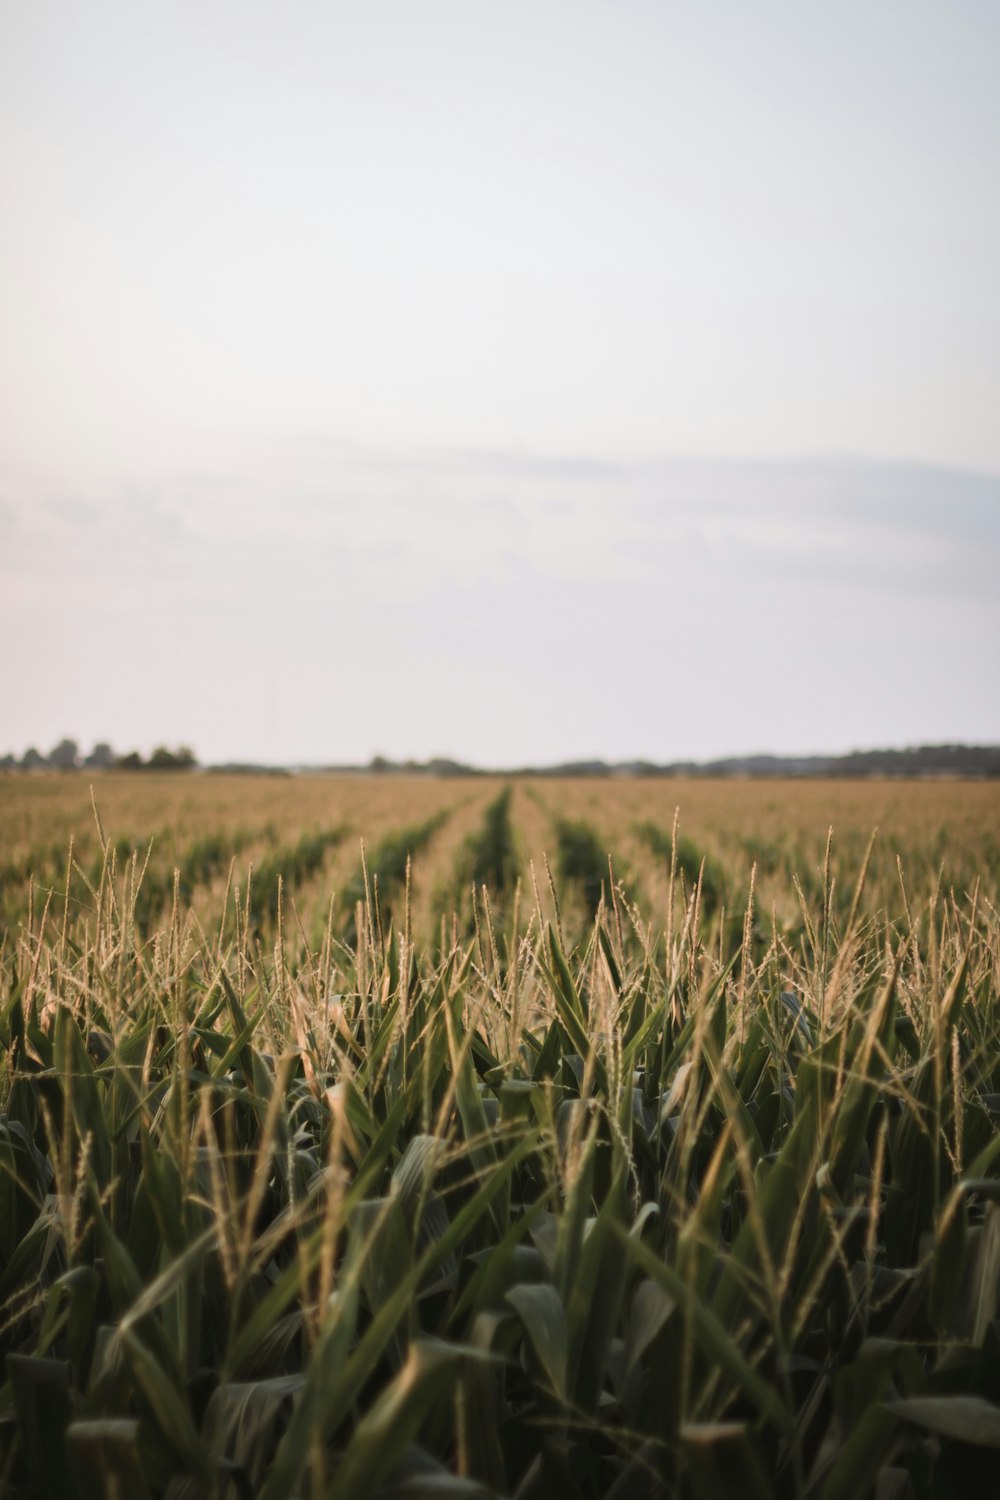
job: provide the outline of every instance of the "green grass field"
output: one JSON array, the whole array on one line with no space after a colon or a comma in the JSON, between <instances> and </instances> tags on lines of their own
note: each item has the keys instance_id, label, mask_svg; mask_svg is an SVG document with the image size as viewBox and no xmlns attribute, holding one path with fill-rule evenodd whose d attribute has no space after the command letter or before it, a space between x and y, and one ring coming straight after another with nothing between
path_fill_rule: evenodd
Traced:
<instances>
[{"instance_id":1,"label":"green grass field","mask_svg":"<svg viewBox=\"0 0 1000 1500\"><path fill-rule=\"evenodd\" d=\"M0 1493L78 1497L508 1497L941 1496L994 1484L1000 1419L1000 788L988 783L534 782L105 777L90 787L79 775L0 778Z\"/></svg>"}]
</instances>

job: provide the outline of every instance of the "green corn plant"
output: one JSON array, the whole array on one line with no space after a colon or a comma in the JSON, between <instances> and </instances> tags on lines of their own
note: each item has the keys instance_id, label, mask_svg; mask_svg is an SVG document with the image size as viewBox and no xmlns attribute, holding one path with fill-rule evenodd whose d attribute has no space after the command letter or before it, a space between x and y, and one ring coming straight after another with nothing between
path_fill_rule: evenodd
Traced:
<instances>
[{"instance_id":1,"label":"green corn plant","mask_svg":"<svg viewBox=\"0 0 1000 1500\"><path fill-rule=\"evenodd\" d=\"M166 900L139 919L140 870L108 840L81 899L58 887L0 947L0 1488L14 1496L265 1496L726 1496L740 1485L756 1496L943 1495L990 1467L1000 1436L1000 930L992 888L966 900L932 892L922 907L882 881L800 881L801 926L743 921L729 950L710 926L701 858L702 923L683 850L684 917L658 930L594 862L556 863L560 899L589 867L598 893L578 925L510 912L502 946L456 919L450 944L395 928L410 853L429 846L435 819L380 844L315 946L270 900L267 871L222 910L213 937L179 876ZM280 853L273 888L316 877L325 857L313 841ZM226 849L203 831L186 867L196 888L219 878ZM511 818L506 792L488 810L487 825ZM724 871L725 903L748 869Z\"/></svg>"}]
</instances>

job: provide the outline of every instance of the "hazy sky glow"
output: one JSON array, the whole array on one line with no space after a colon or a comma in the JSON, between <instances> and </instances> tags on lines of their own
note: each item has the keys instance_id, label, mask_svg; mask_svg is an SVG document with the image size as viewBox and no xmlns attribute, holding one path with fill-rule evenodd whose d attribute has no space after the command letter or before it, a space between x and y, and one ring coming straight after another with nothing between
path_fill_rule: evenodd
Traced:
<instances>
[{"instance_id":1,"label":"hazy sky glow","mask_svg":"<svg viewBox=\"0 0 1000 1500\"><path fill-rule=\"evenodd\" d=\"M490 763L595 755L665 759L758 749L792 751L946 739L1000 739L1000 89L1000 9L992 4L586 3L75 5L12 1L0 11L0 613L7 651L0 749L106 736L122 748L189 740L205 758L332 760L446 752Z\"/></svg>"}]
</instances>

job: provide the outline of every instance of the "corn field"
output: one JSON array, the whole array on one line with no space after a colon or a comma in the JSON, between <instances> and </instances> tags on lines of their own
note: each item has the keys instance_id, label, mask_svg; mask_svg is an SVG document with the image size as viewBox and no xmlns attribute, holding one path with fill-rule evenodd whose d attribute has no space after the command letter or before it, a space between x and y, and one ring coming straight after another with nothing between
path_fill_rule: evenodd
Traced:
<instances>
[{"instance_id":1,"label":"corn field","mask_svg":"<svg viewBox=\"0 0 1000 1500\"><path fill-rule=\"evenodd\" d=\"M356 783L153 779L140 790L110 776L90 794L78 778L0 779L0 1495L189 1500L451 1496L643 1500L647 1497L935 1497L995 1484L1000 1430L1000 794L988 784Z\"/></svg>"}]
</instances>

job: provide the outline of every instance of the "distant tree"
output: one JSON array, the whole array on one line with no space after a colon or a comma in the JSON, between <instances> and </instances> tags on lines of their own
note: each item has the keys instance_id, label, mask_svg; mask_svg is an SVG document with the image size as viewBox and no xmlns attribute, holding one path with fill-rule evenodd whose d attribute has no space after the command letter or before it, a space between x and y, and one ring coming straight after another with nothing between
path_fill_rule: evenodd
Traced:
<instances>
[{"instance_id":1,"label":"distant tree","mask_svg":"<svg viewBox=\"0 0 1000 1500\"><path fill-rule=\"evenodd\" d=\"M0 760L0 770L8 771L17 768L17 760L13 754L7 753Z\"/></svg>"},{"instance_id":2,"label":"distant tree","mask_svg":"<svg viewBox=\"0 0 1000 1500\"><path fill-rule=\"evenodd\" d=\"M39 769L45 767L48 763L45 757L34 747L29 747L25 752L20 763L22 769L27 770Z\"/></svg>"},{"instance_id":3,"label":"distant tree","mask_svg":"<svg viewBox=\"0 0 1000 1500\"><path fill-rule=\"evenodd\" d=\"M144 764L143 759L138 751L133 751L117 758L115 764L118 769L130 771L144 769Z\"/></svg>"},{"instance_id":4,"label":"distant tree","mask_svg":"<svg viewBox=\"0 0 1000 1500\"><path fill-rule=\"evenodd\" d=\"M49 756L49 764L57 769L66 770L75 769L79 762L79 748L77 742L70 738L64 738L54 747Z\"/></svg>"},{"instance_id":5,"label":"distant tree","mask_svg":"<svg viewBox=\"0 0 1000 1500\"><path fill-rule=\"evenodd\" d=\"M193 751L188 747L180 747L177 751L173 751L166 747L160 746L154 749L148 763L148 768L155 770L189 770L197 764Z\"/></svg>"},{"instance_id":6,"label":"distant tree","mask_svg":"<svg viewBox=\"0 0 1000 1500\"><path fill-rule=\"evenodd\" d=\"M115 755L110 744L103 742L97 742L85 760L84 765L89 768L107 769L115 765Z\"/></svg>"}]
</instances>

